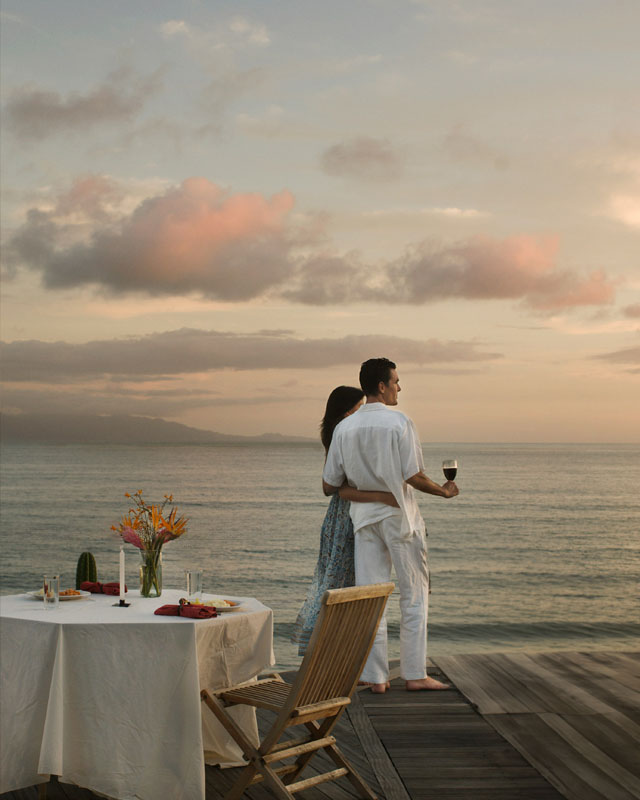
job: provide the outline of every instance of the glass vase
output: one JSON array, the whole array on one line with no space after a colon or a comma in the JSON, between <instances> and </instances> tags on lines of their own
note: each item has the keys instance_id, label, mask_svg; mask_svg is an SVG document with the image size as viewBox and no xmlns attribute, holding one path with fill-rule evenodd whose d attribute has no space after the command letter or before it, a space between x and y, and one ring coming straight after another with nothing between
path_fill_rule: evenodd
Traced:
<instances>
[{"instance_id":1,"label":"glass vase","mask_svg":"<svg viewBox=\"0 0 640 800\"><path fill-rule=\"evenodd\" d=\"M162 550L140 550L141 560L139 573L140 577L140 593L142 597L159 597L162 592Z\"/></svg>"}]
</instances>

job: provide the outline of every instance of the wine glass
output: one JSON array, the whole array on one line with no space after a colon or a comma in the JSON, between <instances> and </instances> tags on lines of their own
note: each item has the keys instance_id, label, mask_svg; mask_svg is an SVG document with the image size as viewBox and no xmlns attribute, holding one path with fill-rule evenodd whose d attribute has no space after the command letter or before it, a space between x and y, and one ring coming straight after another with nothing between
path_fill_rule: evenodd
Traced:
<instances>
[{"instance_id":1,"label":"wine glass","mask_svg":"<svg viewBox=\"0 0 640 800\"><path fill-rule=\"evenodd\" d=\"M457 465L457 460L444 460L442 466L445 477L448 481L452 481L456 478L458 463Z\"/></svg>"}]
</instances>

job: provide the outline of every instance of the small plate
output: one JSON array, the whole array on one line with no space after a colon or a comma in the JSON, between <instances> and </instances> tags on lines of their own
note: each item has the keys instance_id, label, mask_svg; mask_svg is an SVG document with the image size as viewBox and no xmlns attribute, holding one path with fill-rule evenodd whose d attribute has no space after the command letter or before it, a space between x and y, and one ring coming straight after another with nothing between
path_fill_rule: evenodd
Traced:
<instances>
[{"instance_id":1,"label":"small plate","mask_svg":"<svg viewBox=\"0 0 640 800\"><path fill-rule=\"evenodd\" d=\"M201 604L205 607L215 607L218 613L225 612L229 612L242 609L243 605L240 601L232 600L227 598L215 597L210 600L207 600ZM232 605L226 606L219 606L215 605L215 600L224 600Z\"/></svg>"},{"instance_id":2,"label":"small plate","mask_svg":"<svg viewBox=\"0 0 640 800\"><path fill-rule=\"evenodd\" d=\"M62 601L76 600L91 596L91 593L83 590L76 590L80 592L79 594L69 595L60 595L59 599ZM41 588L40 590L27 592L27 594L35 599L39 600L43 600L43 591Z\"/></svg>"}]
</instances>

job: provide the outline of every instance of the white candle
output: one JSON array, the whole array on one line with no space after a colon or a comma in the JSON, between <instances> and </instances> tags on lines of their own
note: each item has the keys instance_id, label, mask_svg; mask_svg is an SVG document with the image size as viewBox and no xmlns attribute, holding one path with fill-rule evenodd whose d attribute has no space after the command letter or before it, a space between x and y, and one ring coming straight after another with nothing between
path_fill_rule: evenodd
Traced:
<instances>
[{"instance_id":1,"label":"white candle","mask_svg":"<svg viewBox=\"0 0 640 800\"><path fill-rule=\"evenodd\" d=\"M124 602L125 596L125 556L123 546L120 547L119 564L119 597L121 602Z\"/></svg>"}]
</instances>

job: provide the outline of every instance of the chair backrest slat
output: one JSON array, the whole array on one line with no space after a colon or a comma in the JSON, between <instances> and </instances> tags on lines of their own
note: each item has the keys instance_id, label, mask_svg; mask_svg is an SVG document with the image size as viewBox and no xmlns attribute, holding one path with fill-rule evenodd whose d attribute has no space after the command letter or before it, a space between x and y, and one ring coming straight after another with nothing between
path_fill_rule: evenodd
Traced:
<instances>
[{"instance_id":1,"label":"chair backrest slat","mask_svg":"<svg viewBox=\"0 0 640 800\"><path fill-rule=\"evenodd\" d=\"M350 696L361 672L373 642L388 597L394 587L393 583L387 583L327 591L323 598L321 610L304 658L292 690L291 701L294 706L308 705L338 697Z\"/></svg>"}]
</instances>

